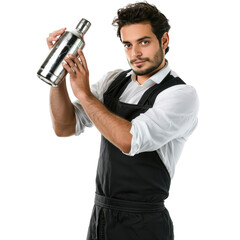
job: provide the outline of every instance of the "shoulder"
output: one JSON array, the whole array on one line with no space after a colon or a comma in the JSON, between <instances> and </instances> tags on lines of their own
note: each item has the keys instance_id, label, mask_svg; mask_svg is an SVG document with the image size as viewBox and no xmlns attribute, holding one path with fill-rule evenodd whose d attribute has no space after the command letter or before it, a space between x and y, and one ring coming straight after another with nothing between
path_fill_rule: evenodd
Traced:
<instances>
[{"instance_id":1,"label":"shoulder","mask_svg":"<svg viewBox=\"0 0 240 240\"><path fill-rule=\"evenodd\" d=\"M155 102L156 104L162 106L160 107L172 108L179 113L197 114L199 107L199 100L198 95L196 90L193 86L186 84L180 84L171 87L165 90L158 95Z\"/></svg>"}]
</instances>

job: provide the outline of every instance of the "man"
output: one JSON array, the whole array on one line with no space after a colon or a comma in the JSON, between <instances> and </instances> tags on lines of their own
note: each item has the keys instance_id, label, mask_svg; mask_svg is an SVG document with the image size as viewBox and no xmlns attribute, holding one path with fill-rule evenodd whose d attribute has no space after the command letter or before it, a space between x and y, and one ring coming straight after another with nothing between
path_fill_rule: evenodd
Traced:
<instances>
[{"instance_id":1,"label":"man","mask_svg":"<svg viewBox=\"0 0 240 240\"><path fill-rule=\"evenodd\" d=\"M167 210L164 206L164 201L168 196L171 179L174 173L176 163L180 156L184 144L197 125L198 99L195 89L182 81L170 68L165 56L168 50L169 38L168 32L170 27L166 18L156 7L144 2L140 2L118 10L118 16L112 23L118 27L118 35L124 47L131 71L124 71L118 70L110 72L101 80L90 88L87 63L82 51L78 51L79 57L69 56L65 58L66 63L62 64L69 74L72 90L78 101L73 103L69 100L65 81L57 88L51 88L50 99L53 126L57 136L79 135L85 127L95 125L102 134L101 147L96 180L96 194L94 207L88 233L88 240L99 239L110 240L170 240L174 239L172 222ZM50 49L59 36L66 30L62 29L49 35L47 42Z\"/></svg>"}]
</instances>

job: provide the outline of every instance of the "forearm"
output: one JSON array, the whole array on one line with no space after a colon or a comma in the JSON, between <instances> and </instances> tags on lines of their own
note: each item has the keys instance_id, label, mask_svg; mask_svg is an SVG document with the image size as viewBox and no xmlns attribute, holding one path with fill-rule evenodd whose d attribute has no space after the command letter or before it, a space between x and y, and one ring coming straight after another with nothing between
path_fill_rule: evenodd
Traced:
<instances>
[{"instance_id":1,"label":"forearm","mask_svg":"<svg viewBox=\"0 0 240 240\"><path fill-rule=\"evenodd\" d=\"M65 81L63 81L61 85L57 88L51 87L50 94L50 108L52 121L54 130L57 136L69 136L74 134L75 130L76 120L74 112L74 108L68 94Z\"/></svg>"},{"instance_id":2,"label":"forearm","mask_svg":"<svg viewBox=\"0 0 240 240\"><path fill-rule=\"evenodd\" d=\"M92 95L88 95L80 99L81 104L88 116L94 124L104 137L117 147L123 152L128 153L131 148L131 144L132 136L130 132L131 126L131 122L128 121L112 113L97 99Z\"/></svg>"},{"instance_id":3,"label":"forearm","mask_svg":"<svg viewBox=\"0 0 240 240\"><path fill-rule=\"evenodd\" d=\"M85 112L94 125L96 126L103 136L123 152L128 153L131 148L131 142L132 136L130 132L131 128L131 122L128 121L110 112L91 92L89 84L89 73L86 60L81 50L79 48L78 54L81 61L74 55L69 55L69 57L65 57L64 59L68 64L63 63L63 66L70 75L70 83L74 94L79 101Z\"/></svg>"}]
</instances>

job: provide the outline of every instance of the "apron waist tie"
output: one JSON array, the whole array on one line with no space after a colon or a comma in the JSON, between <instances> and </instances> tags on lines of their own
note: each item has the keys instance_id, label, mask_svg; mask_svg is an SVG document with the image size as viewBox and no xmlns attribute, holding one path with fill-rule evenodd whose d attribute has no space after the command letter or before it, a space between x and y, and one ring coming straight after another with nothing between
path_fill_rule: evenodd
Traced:
<instances>
[{"instance_id":1,"label":"apron waist tie","mask_svg":"<svg viewBox=\"0 0 240 240\"><path fill-rule=\"evenodd\" d=\"M139 202L122 200L118 199L110 198L96 194L95 195L95 205L105 208L123 211L130 212L141 213L145 213L162 211L165 209L164 202L151 203L147 202Z\"/></svg>"}]
</instances>

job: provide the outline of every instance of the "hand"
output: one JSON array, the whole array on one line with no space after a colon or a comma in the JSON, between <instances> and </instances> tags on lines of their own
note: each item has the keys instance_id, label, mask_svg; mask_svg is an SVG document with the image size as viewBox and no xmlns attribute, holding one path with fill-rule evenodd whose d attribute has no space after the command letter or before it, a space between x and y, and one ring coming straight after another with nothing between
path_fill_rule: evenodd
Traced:
<instances>
[{"instance_id":1,"label":"hand","mask_svg":"<svg viewBox=\"0 0 240 240\"><path fill-rule=\"evenodd\" d=\"M60 29L49 34L49 37L46 39L47 43L49 49L51 49L54 45L59 39L61 35L65 32L66 28L61 28L63 29Z\"/></svg>"},{"instance_id":2,"label":"hand","mask_svg":"<svg viewBox=\"0 0 240 240\"><path fill-rule=\"evenodd\" d=\"M79 100L81 103L81 99L85 98L87 96L92 96L92 95L89 84L89 73L86 60L82 51L83 50L78 49L78 57L74 55L70 54L66 57L63 59L67 62L66 63L62 63L63 66L69 74L70 76L70 83L74 94Z\"/></svg>"},{"instance_id":3,"label":"hand","mask_svg":"<svg viewBox=\"0 0 240 240\"><path fill-rule=\"evenodd\" d=\"M49 35L46 40L47 42L48 48L51 49L52 49L55 44L59 39L61 36L66 30L66 28L62 28L62 29L57 30L49 34ZM65 87L65 77L62 83L63 84L60 84L59 88L52 88L55 90L61 89L61 88Z\"/></svg>"}]
</instances>

